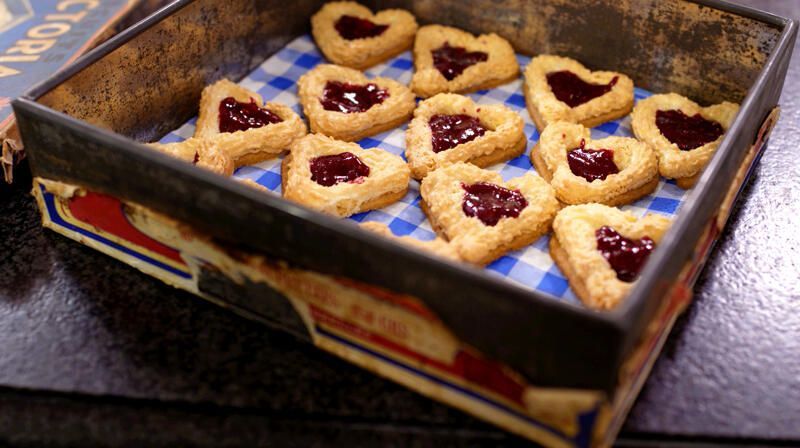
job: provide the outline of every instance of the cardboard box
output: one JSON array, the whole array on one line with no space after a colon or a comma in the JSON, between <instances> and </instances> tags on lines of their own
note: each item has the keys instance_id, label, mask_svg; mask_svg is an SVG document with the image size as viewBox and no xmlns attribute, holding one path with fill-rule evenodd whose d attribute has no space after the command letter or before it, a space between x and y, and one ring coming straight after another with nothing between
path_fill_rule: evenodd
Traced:
<instances>
[{"instance_id":1,"label":"cardboard box","mask_svg":"<svg viewBox=\"0 0 800 448\"><path fill-rule=\"evenodd\" d=\"M144 17L167 1L161 0L0 0L0 143L2 147L2 162L3 175L8 183L13 180L13 166L24 157L23 146L15 126L11 105L11 101L39 82L49 77L87 51L114 34Z\"/></svg>"}]
</instances>

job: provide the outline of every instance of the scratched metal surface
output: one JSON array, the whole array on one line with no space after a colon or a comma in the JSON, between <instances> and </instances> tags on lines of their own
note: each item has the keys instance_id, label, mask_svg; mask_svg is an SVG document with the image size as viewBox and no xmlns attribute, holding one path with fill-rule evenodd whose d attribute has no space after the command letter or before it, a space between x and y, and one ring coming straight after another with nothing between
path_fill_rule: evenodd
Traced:
<instances>
[{"instance_id":1,"label":"scratched metal surface","mask_svg":"<svg viewBox=\"0 0 800 448\"><path fill-rule=\"evenodd\" d=\"M75 445L153 446L177 444L204 446L425 446L440 445L471 446L522 445L521 441L457 412L353 367L292 338L230 315L40 227L38 214L27 191L29 179L22 173L17 185L0 191L0 443ZM800 444L800 231L800 195L796 151L800 136L800 58L795 54L782 98L783 116L753 177L697 286L696 299L671 336L625 426L620 444L634 447L655 440L730 442ZM800 19L800 3L792 1L747 0L750 4Z\"/></svg>"},{"instance_id":2,"label":"scratched metal surface","mask_svg":"<svg viewBox=\"0 0 800 448\"><path fill-rule=\"evenodd\" d=\"M628 420L625 431L758 437L793 440L800 446L800 231L800 188L800 166L797 162L797 147L800 142L800 43L796 45L781 99L782 115L758 167L697 285L694 304L679 322ZM738 0L743 3L795 19L800 18L800 2L779 0Z\"/></svg>"}]
</instances>

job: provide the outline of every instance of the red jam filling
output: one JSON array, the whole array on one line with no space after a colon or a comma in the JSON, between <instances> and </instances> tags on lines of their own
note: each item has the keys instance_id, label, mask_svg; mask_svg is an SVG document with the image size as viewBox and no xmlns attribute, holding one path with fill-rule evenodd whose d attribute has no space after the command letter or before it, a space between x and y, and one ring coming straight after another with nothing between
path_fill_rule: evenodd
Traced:
<instances>
[{"instance_id":1,"label":"red jam filling","mask_svg":"<svg viewBox=\"0 0 800 448\"><path fill-rule=\"evenodd\" d=\"M238 102L234 97L228 97L220 102L219 109L219 126L220 132L229 133L262 127L272 123L278 123L283 121L280 117L265 108L261 108L256 104L255 100L251 98L249 103Z\"/></svg>"},{"instance_id":2,"label":"red jam filling","mask_svg":"<svg viewBox=\"0 0 800 448\"><path fill-rule=\"evenodd\" d=\"M607 84L592 84L585 81L571 71L564 70L546 74L547 81L552 91L558 100L565 103L572 108L608 93L619 80L616 76Z\"/></svg>"},{"instance_id":3,"label":"red jam filling","mask_svg":"<svg viewBox=\"0 0 800 448\"><path fill-rule=\"evenodd\" d=\"M501 218L507 217L514 218L518 217L521 211L529 204L519 190L511 190L494 184L482 182L469 185L462 183L462 187L465 191L462 205L462 209L466 216L478 218L484 225L495 226Z\"/></svg>"},{"instance_id":4,"label":"red jam filling","mask_svg":"<svg viewBox=\"0 0 800 448\"><path fill-rule=\"evenodd\" d=\"M460 75L466 68L477 63L488 60L488 53L476 51L474 52L468 52L464 47L452 47L446 41L443 46L432 51L433 63L437 70L449 81Z\"/></svg>"},{"instance_id":5,"label":"red jam filling","mask_svg":"<svg viewBox=\"0 0 800 448\"><path fill-rule=\"evenodd\" d=\"M597 248L608 262L616 273L619 280L626 282L631 282L635 280L655 246L655 242L650 238L646 236L639 240L632 240L624 237L612 228L608 226L604 226L596 230Z\"/></svg>"},{"instance_id":6,"label":"red jam filling","mask_svg":"<svg viewBox=\"0 0 800 448\"><path fill-rule=\"evenodd\" d=\"M327 81L320 102L325 110L346 113L357 113L366 111L375 105L381 103L390 96L386 90L380 89L375 83L369 83L365 85L360 85L337 81Z\"/></svg>"},{"instance_id":7,"label":"red jam filling","mask_svg":"<svg viewBox=\"0 0 800 448\"><path fill-rule=\"evenodd\" d=\"M613 157L613 150L607 149L585 149L585 139L581 139L580 147L572 150L567 153L567 159L569 167L572 173L585 179L589 182L596 180L605 180L608 175L618 173L619 169L614 162Z\"/></svg>"},{"instance_id":8,"label":"red jam filling","mask_svg":"<svg viewBox=\"0 0 800 448\"><path fill-rule=\"evenodd\" d=\"M351 40L374 37L381 35L388 27L388 25L379 25L369 20L349 15L343 15L335 22L334 26L341 37L347 40Z\"/></svg>"},{"instance_id":9,"label":"red jam filling","mask_svg":"<svg viewBox=\"0 0 800 448\"><path fill-rule=\"evenodd\" d=\"M476 138L485 135L486 129L478 118L463 114L455 115L435 115L430 118L429 124L432 134L432 148L435 154L452 148L460 144L472 141Z\"/></svg>"},{"instance_id":10,"label":"red jam filling","mask_svg":"<svg viewBox=\"0 0 800 448\"><path fill-rule=\"evenodd\" d=\"M344 182L355 183L359 183L363 182L363 178L369 176L370 172L369 166L364 163L355 155L349 152L344 152L340 154L321 156L314 158L310 161L311 179L320 185L328 187Z\"/></svg>"},{"instance_id":11,"label":"red jam filling","mask_svg":"<svg viewBox=\"0 0 800 448\"><path fill-rule=\"evenodd\" d=\"M722 126L717 122L705 119L699 113L692 116L688 116L679 110L660 110L656 112L656 124L660 132L671 142L675 144L682 150L691 150L702 146L710 142L717 140L724 132Z\"/></svg>"}]
</instances>

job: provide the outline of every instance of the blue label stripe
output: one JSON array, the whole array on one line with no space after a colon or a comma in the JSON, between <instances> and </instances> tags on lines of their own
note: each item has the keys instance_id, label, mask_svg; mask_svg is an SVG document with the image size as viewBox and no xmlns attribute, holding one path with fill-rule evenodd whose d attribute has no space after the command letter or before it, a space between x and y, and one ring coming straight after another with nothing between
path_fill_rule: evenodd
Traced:
<instances>
[{"instance_id":1,"label":"blue label stripe","mask_svg":"<svg viewBox=\"0 0 800 448\"><path fill-rule=\"evenodd\" d=\"M522 420L529 424L545 431L577 447L589 447L591 438L591 430L594 425L597 414L596 409L584 414L579 415L579 433L572 439L566 437L552 428L541 423L524 414L498 402L483 396L466 388L402 363L383 354L344 338L328 331L316 324L315 329L319 334L346 346L371 356L405 371L445 387L453 391L467 396L471 399L477 401Z\"/></svg>"}]
</instances>

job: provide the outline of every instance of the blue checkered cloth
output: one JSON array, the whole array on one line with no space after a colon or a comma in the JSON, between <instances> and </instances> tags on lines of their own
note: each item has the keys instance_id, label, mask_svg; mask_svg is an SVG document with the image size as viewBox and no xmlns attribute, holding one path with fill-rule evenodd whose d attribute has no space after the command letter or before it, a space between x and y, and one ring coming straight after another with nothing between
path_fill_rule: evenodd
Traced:
<instances>
[{"instance_id":1,"label":"blue checkered cloth","mask_svg":"<svg viewBox=\"0 0 800 448\"><path fill-rule=\"evenodd\" d=\"M284 103L303 116L296 89L296 82L300 76L324 60L310 36L305 35L296 39L267 60L239 83L244 87L257 92L266 100ZM490 272L558 299L580 304L567 282L548 253L549 236L544 236L528 247L507 254L486 267ZM528 153L540 137L526 110L521 78L494 89L481 91L468 95L479 104L504 104L520 114L525 119L525 133L530 143L525 153L517 158L488 168L501 174L505 180L520 176L533 169ZM394 234L401 236L407 235L422 240L429 240L436 237L419 205L419 183L413 180L408 193L402 200L385 208L355 215L349 218L357 222L376 221L387 224ZM622 208L641 216L652 211L670 216L676 214L685 196L685 191L677 187L673 181L662 180L654 193ZM280 158L240 168L233 175L238 178L254 180L276 194L281 193ZM411 52L406 52L365 72L370 77L388 77L405 84L410 83L413 71ZM357 142L364 148L378 148L403 157L406 125ZM629 117L620 120L609 122L592 129L592 138L601 138L613 135L632 136ZM162 142L180 141L193 136L195 118L163 138ZM637 100L647 97L651 93L637 88L634 93ZM517 55L520 66L525 67L530 61L529 57Z\"/></svg>"}]
</instances>

